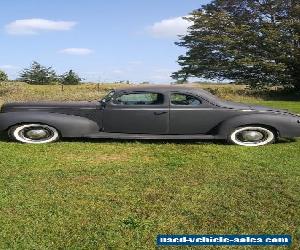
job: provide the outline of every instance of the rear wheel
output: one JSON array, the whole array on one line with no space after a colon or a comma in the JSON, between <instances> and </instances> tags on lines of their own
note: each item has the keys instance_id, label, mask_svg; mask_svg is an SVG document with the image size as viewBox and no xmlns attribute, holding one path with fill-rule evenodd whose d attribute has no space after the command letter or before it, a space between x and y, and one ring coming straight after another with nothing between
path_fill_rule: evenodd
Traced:
<instances>
[{"instance_id":1,"label":"rear wheel","mask_svg":"<svg viewBox=\"0 0 300 250\"><path fill-rule=\"evenodd\" d=\"M10 128L8 134L10 138L16 141L24 143L37 144L48 143L53 142L59 140L60 136L58 130L53 127L43 124L19 124L21 125L17 125Z\"/></svg>"},{"instance_id":2,"label":"rear wheel","mask_svg":"<svg viewBox=\"0 0 300 250\"><path fill-rule=\"evenodd\" d=\"M269 144L274 143L276 139L276 133L274 132L270 129L262 127L256 126L244 126L246 127L241 127L236 129L229 135L228 140L229 143L244 146L261 146Z\"/></svg>"}]
</instances>

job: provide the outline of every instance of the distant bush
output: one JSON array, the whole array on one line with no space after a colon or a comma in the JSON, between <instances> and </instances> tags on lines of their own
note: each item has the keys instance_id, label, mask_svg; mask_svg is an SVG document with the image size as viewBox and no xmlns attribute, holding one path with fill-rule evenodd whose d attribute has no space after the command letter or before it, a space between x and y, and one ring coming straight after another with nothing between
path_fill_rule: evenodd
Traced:
<instances>
[{"instance_id":1,"label":"distant bush","mask_svg":"<svg viewBox=\"0 0 300 250\"><path fill-rule=\"evenodd\" d=\"M38 85L42 85L53 84L56 80L57 82L57 77L55 71L51 68L53 67L47 67L43 66L37 62L34 61L31 65L30 68L26 68L22 71L18 80L29 84Z\"/></svg>"},{"instance_id":2,"label":"distant bush","mask_svg":"<svg viewBox=\"0 0 300 250\"><path fill-rule=\"evenodd\" d=\"M8 76L7 75L4 71L0 70L0 82L7 81L8 80Z\"/></svg>"},{"instance_id":3,"label":"distant bush","mask_svg":"<svg viewBox=\"0 0 300 250\"><path fill-rule=\"evenodd\" d=\"M73 70L70 70L64 74L60 76L60 82L64 85L76 85L80 84L82 80Z\"/></svg>"}]
</instances>

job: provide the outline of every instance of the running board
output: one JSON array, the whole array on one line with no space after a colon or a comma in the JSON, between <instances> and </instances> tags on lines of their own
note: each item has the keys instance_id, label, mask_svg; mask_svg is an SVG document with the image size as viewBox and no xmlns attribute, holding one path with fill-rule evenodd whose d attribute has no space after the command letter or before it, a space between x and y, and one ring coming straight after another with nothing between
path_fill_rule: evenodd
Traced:
<instances>
[{"instance_id":1,"label":"running board","mask_svg":"<svg viewBox=\"0 0 300 250\"><path fill-rule=\"evenodd\" d=\"M98 132L100 133L90 134L83 137L89 138L116 139L148 139L159 140L172 139L177 140L175 139L182 140L194 140L192 139L206 140L217 139L215 136L211 135L203 135L199 134L187 135L169 135L161 134L163 135L151 134L132 134L116 133Z\"/></svg>"}]
</instances>

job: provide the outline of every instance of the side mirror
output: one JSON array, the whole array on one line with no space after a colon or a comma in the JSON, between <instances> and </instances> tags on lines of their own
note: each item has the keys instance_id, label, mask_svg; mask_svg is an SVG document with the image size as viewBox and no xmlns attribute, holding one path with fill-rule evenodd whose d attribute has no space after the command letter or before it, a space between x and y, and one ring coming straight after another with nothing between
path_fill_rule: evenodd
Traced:
<instances>
[{"instance_id":1,"label":"side mirror","mask_svg":"<svg viewBox=\"0 0 300 250\"><path fill-rule=\"evenodd\" d=\"M100 100L100 103L103 108L106 107L106 103L107 104L105 99L101 99L103 100Z\"/></svg>"}]
</instances>

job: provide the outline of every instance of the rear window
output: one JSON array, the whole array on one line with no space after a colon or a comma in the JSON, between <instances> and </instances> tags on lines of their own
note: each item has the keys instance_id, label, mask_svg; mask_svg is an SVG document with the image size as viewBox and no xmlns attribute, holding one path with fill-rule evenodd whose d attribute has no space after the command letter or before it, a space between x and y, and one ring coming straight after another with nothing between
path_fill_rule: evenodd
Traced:
<instances>
[{"instance_id":1,"label":"rear window","mask_svg":"<svg viewBox=\"0 0 300 250\"><path fill-rule=\"evenodd\" d=\"M179 105L192 106L196 106L201 105L201 100L193 96L185 94L177 93L172 93L171 96L171 104L174 105Z\"/></svg>"}]
</instances>

